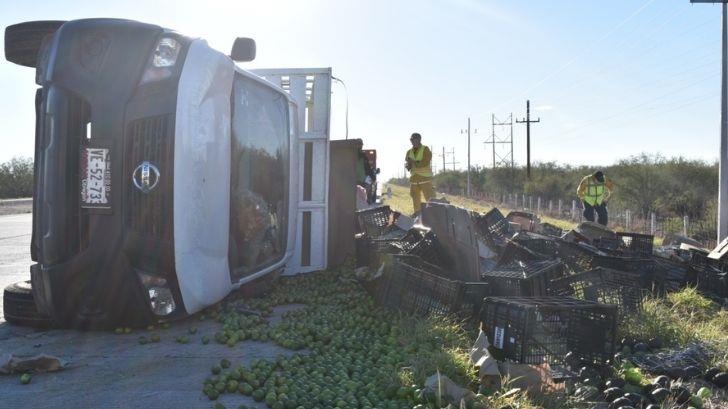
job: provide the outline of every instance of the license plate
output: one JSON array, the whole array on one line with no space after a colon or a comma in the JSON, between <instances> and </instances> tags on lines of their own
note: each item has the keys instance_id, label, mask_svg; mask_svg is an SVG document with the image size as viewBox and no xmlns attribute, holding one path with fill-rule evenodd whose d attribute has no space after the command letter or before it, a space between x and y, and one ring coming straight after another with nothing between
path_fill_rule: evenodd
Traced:
<instances>
[{"instance_id":1,"label":"license plate","mask_svg":"<svg viewBox=\"0 0 728 409\"><path fill-rule=\"evenodd\" d=\"M80 193L81 207L86 208L99 208L110 209L111 189L111 175L110 150L105 148L82 148L81 152L80 163L81 167L80 171L81 185Z\"/></svg>"}]
</instances>

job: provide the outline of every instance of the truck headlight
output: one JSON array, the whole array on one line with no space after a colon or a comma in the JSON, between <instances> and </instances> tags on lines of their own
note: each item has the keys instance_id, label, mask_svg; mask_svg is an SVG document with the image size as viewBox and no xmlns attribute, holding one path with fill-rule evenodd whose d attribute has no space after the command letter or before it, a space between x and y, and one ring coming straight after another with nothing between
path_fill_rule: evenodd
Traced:
<instances>
[{"instance_id":1,"label":"truck headlight","mask_svg":"<svg viewBox=\"0 0 728 409\"><path fill-rule=\"evenodd\" d=\"M181 43L170 37L163 37L158 42L140 82L140 84L166 79L172 75L172 70L176 63L181 49Z\"/></svg>"},{"instance_id":2,"label":"truck headlight","mask_svg":"<svg viewBox=\"0 0 728 409\"><path fill-rule=\"evenodd\" d=\"M165 316L170 314L175 311L176 306L173 295L167 284L166 279L154 276L137 271L137 274L148 293L150 306L151 309L154 314L160 316Z\"/></svg>"}]
</instances>

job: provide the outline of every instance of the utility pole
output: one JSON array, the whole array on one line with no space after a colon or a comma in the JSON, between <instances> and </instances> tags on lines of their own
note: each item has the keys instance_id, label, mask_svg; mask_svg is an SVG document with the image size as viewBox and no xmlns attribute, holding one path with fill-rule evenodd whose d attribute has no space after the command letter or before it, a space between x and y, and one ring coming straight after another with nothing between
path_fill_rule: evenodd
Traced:
<instances>
[{"instance_id":1,"label":"utility pole","mask_svg":"<svg viewBox=\"0 0 728 409\"><path fill-rule=\"evenodd\" d=\"M471 180L470 175L471 171L470 166L470 138L471 130L470 117L468 117L468 122L467 133L468 137L467 164L467 191L466 195L467 197L471 197Z\"/></svg>"},{"instance_id":2,"label":"utility pole","mask_svg":"<svg viewBox=\"0 0 728 409\"><path fill-rule=\"evenodd\" d=\"M442 152L442 171L444 172L446 169L446 155L445 148L443 145Z\"/></svg>"},{"instance_id":3,"label":"utility pole","mask_svg":"<svg viewBox=\"0 0 728 409\"><path fill-rule=\"evenodd\" d=\"M720 152L719 173L719 184L717 234L717 242L720 243L728 234L728 4L728 0L691 0L691 3L722 3L722 50L721 115Z\"/></svg>"},{"instance_id":4,"label":"utility pole","mask_svg":"<svg viewBox=\"0 0 728 409\"><path fill-rule=\"evenodd\" d=\"M531 175L530 148L530 127L531 123L536 123L540 122L540 117L536 120L530 120L530 100L527 100L527 109L526 118L523 120L516 120L517 123L526 123L527 141L527 177L529 180Z\"/></svg>"},{"instance_id":5,"label":"utility pole","mask_svg":"<svg viewBox=\"0 0 728 409\"><path fill-rule=\"evenodd\" d=\"M454 148L450 151L446 151L444 147L443 146L443 151L442 155L443 161L443 171L446 171L446 165L449 164L453 165L453 166L452 170L455 171L455 166L458 162L455 162L455 152ZM447 162L446 157L447 159L448 155L453 159L449 162Z\"/></svg>"},{"instance_id":6,"label":"utility pole","mask_svg":"<svg viewBox=\"0 0 728 409\"><path fill-rule=\"evenodd\" d=\"M467 183L466 196L469 197L471 196L471 174L470 176L471 171L470 167L471 149L471 124L470 117L468 117L467 122L467 130L461 130L461 134L467 132L468 143L467 156ZM477 128L474 132L477 133Z\"/></svg>"}]
</instances>

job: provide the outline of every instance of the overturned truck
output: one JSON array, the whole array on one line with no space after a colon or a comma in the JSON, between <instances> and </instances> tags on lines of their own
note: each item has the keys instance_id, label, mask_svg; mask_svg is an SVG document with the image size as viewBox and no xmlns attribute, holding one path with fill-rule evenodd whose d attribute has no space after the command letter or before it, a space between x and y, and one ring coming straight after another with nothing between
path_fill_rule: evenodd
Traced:
<instances>
[{"instance_id":1,"label":"overturned truck","mask_svg":"<svg viewBox=\"0 0 728 409\"><path fill-rule=\"evenodd\" d=\"M237 288L252 288L274 275L315 271L341 261L328 244L340 245L339 235L353 237L353 226L345 231L329 222L345 215L350 221L355 209L355 169L351 166L335 170L336 180L330 180L330 145L345 153L357 148L349 140L337 145L329 140L331 69L278 69L247 71L234 63L254 60L256 50L254 40L238 37L229 56L209 47L206 42L156 25L117 19L89 19L85 20L26 22L7 27L5 34L5 56L10 62L36 69L36 126L31 281L7 287L4 299L6 321L22 324L76 326L135 325L184 317L217 302Z\"/></svg>"}]
</instances>

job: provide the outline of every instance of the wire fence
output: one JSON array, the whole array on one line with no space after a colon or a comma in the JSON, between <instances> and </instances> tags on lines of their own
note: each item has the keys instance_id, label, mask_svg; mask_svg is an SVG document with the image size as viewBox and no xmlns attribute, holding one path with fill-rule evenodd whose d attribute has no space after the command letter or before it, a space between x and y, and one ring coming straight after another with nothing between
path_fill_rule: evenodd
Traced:
<instances>
[{"instance_id":1,"label":"wire fence","mask_svg":"<svg viewBox=\"0 0 728 409\"><path fill-rule=\"evenodd\" d=\"M679 235L689 237L699 242L708 248L716 247L716 224L703 220L692 220L687 216L667 216L652 212L646 215L634 212L629 209L621 209L609 207L609 227L615 230L647 234L663 238L670 235ZM573 199L545 200L539 197L523 194L495 194L484 192L473 192L473 198L486 202L491 205L516 210L528 211L538 215L578 223L584 221L582 204L579 200Z\"/></svg>"}]
</instances>

